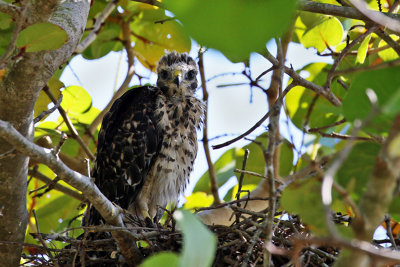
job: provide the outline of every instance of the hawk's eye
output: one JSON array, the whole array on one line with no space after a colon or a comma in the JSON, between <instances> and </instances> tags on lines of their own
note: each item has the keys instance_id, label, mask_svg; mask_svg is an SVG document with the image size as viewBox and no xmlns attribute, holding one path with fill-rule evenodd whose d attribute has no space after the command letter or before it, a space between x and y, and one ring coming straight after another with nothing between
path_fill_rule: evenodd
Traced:
<instances>
[{"instance_id":1,"label":"hawk's eye","mask_svg":"<svg viewBox=\"0 0 400 267\"><path fill-rule=\"evenodd\" d=\"M165 79L164 80L168 78L168 72L165 70L161 70L160 75L161 79Z\"/></svg>"},{"instance_id":2,"label":"hawk's eye","mask_svg":"<svg viewBox=\"0 0 400 267\"><path fill-rule=\"evenodd\" d=\"M187 73L187 78L186 76L187 80L193 80L194 79L196 75L195 71L192 70Z\"/></svg>"}]
</instances>

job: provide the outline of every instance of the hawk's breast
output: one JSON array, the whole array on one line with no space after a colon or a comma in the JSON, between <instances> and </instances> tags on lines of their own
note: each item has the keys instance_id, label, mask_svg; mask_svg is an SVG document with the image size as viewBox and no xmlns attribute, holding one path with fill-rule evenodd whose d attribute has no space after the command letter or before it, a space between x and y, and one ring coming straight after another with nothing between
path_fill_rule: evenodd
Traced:
<instances>
[{"instance_id":1,"label":"hawk's breast","mask_svg":"<svg viewBox=\"0 0 400 267\"><path fill-rule=\"evenodd\" d=\"M197 154L197 135L196 130L199 129L202 123L204 111L204 106L202 102L193 96L186 96L182 99L176 98L167 99L164 95L159 95L156 102L156 109L155 114L158 120L157 127L162 133L162 142L160 151L147 177L142 190L138 197L140 200L148 199L148 208L152 216L158 206L163 207L171 202L175 202L186 187L191 172L193 168L193 164Z\"/></svg>"}]
</instances>

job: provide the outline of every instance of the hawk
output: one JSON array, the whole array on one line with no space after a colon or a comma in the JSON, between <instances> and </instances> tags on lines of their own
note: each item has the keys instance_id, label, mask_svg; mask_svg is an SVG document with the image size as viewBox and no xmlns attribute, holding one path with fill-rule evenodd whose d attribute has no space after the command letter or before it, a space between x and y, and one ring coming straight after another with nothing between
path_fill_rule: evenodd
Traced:
<instances>
[{"instance_id":1,"label":"hawk","mask_svg":"<svg viewBox=\"0 0 400 267\"><path fill-rule=\"evenodd\" d=\"M164 207L169 203L176 201L187 185L197 152L197 135L196 130L201 128L204 114L204 104L194 96L197 85L197 68L196 63L189 55L172 52L160 58L157 68L158 79L156 87L150 86L137 87L128 91L113 104L110 110L104 117L98 139L97 154L92 175L95 179L95 183L108 199L122 208L131 211L137 218L156 220L158 206ZM89 213L89 225L100 224L102 219L99 213L92 207Z\"/></svg>"}]
</instances>

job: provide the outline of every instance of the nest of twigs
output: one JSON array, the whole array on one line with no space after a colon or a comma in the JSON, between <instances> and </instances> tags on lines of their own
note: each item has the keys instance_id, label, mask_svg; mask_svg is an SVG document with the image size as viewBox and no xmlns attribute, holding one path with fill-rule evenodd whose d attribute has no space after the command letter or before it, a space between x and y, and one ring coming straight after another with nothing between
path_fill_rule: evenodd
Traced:
<instances>
[{"instance_id":1,"label":"nest of twigs","mask_svg":"<svg viewBox=\"0 0 400 267\"><path fill-rule=\"evenodd\" d=\"M276 212L274 222L274 229L271 242L266 242L265 228L266 212L253 212L234 206L236 221L230 226L209 226L210 230L218 237L217 249L213 266L262 266L265 250L269 251L272 255L272 261L274 266L315 266L332 266L339 253L338 249L333 247L303 246L296 250L293 238L300 237L305 239L311 235L306 226L303 225L298 217ZM107 231L123 230L114 227L98 226L85 227L86 233L75 240L64 234L32 234L43 244L54 241L60 241L66 244L64 249L53 249L48 246L36 246L38 254L34 255L23 255L28 261L25 265L32 266L125 266L116 243ZM180 252L183 242L182 233L175 228L173 217L169 215L165 224L153 227L133 226L128 228L131 234L138 242L140 251L145 258L158 252L165 251ZM349 217L335 214L333 219L337 223L349 223Z\"/></svg>"}]
</instances>

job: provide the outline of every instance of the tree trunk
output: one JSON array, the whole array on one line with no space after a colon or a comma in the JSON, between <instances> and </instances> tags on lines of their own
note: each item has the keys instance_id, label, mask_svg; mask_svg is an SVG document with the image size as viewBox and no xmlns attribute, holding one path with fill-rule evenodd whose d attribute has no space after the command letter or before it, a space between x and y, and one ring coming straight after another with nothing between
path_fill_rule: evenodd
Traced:
<instances>
[{"instance_id":1,"label":"tree trunk","mask_svg":"<svg viewBox=\"0 0 400 267\"><path fill-rule=\"evenodd\" d=\"M34 106L40 91L59 66L66 62L73 52L83 33L86 23L90 4L90 0L69 0L60 5L59 1L51 0L26 1L31 4L27 9L25 26L47 20L51 16L50 22L62 27L68 34L69 38L67 43L58 50L33 53L26 53L14 60L10 60L5 70L5 74L0 81L0 119L11 122L18 131L28 138L32 139L34 130L32 122ZM5 140L0 138L0 266L19 266L22 247L14 242L23 242L28 219L26 208L26 193L28 164L29 158L21 154L13 153L1 156L4 153L13 149Z\"/></svg>"}]
</instances>

